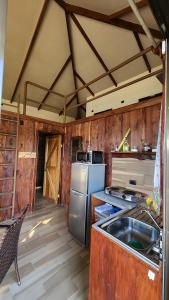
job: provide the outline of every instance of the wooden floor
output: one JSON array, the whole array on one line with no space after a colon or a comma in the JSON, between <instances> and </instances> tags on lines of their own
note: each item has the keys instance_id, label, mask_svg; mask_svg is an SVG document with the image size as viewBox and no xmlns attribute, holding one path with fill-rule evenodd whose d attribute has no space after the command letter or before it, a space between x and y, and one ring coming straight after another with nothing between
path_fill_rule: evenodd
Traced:
<instances>
[{"instance_id":1,"label":"wooden floor","mask_svg":"<svg viewBox=\"0 0 169 300\"><path fill-rule=\"evenodd\" d=\"M24 222L20 236L19 249L19 268L22 282L21 286L17 286L13 265L10 269L4 280L0 287L0 300L76 300L87 300L88 284L88 276L89 256L88 251L84 249L72 239L72 237L68 231L65 216L65 209L57 207L54 205L44 200L37 203L37 208L32 214L27 216Z\"/></svg>"}]
</instances>

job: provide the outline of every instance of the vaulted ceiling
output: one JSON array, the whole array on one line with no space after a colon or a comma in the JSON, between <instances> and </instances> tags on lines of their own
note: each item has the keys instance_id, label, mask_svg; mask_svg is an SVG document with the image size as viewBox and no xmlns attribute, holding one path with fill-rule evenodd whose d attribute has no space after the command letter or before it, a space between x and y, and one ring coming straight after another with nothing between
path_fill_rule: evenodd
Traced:
<instances>
[{"instance_id":1,"label":"vaulted ceiling","mask_svg":"<svg viewBox=\"0 0 169 300\"><path fill-rule=\"evenodd\" d=\"M150 43L143 31L137 20L129 8L127 0L65 0L19 0L8 0L7 29L5 51L5 68L4 77L3 98L13 101L18 100L19 94L22 102L24 98L24 85L25 81L31 81L65 95L71 92L76 88L100 75L107 70L117 65L126 59L137 53L142 49L148 47ZM78 93L78 96L68 99L68 105L84 101L87 97L107 88L117 86L121 82L146 71L149 72L155 67L161 64L160 58L156 55L149 53L128 65L97 82L91 85L88 89L84 89ZM27 97L30 99L27 104L48 110L61 112L65 103L62 98L53 94L48 95L46 91L33 86L29 86ZM148 26L153 29L152 32L157 41L160 39L160 33L146 0L138 0L138 6ZM84 115L85 111L85 107L78 108L78 114ZM75 116L77 112L74 108L69 114Z\"/></svg>"}]
</instances>

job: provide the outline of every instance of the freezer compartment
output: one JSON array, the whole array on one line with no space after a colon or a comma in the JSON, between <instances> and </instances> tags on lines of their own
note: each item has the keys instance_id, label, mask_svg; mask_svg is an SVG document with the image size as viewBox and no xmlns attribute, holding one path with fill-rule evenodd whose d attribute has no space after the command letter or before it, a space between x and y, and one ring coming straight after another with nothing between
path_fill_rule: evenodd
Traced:
<instances>
[{"instance_id":1,"label":"freezer compartment","mask_svg":"<svg viewBox=\"0 0 169 300\"><path fill-rule=\"evenodd\" d=\"M71 172L71 189L80 193L87 194L88 192L88 165L86 164L77 163L73 163L72 165Z\"/></svg>"},{"instance_id":2,"label":"freezer compartment","mask_svg":"<svg viewBox=\"0 0 169 300\"><path fill-rule=\"evenodd\" d=\"M74 237L76 239L85 245L86 223L86 213L87 199L88 201L87 195L82 194L77 192L73 190L71 190L71 194L69 212L69 230Z\"/></svg>"}]
</instances>

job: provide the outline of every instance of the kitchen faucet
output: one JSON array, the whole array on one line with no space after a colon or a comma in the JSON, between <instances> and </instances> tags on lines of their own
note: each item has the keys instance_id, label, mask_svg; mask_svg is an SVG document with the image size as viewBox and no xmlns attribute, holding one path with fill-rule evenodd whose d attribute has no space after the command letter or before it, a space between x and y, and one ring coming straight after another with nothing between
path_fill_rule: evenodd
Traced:
<instances>
[{"instance_id":1,"label":"kitchen faucet","mask_svg":"<svg viewBox=\"0 0 169 300\"><path fill-rule=\"evenodd\" d=\"M162 230L159 225L158 225L156 221L151 214L149 210L143 209L145 210L141 210L141 213L145 212L146 213L147 213L152 220L156 226L160 231Z\"/></svg>"},{"instance_id":2,"label":"kitchen faucet","mask_svg":"<svg viewBox=\"0 0 169 300\"><path fill-rule=\"evenodd\" d=\"M155 245L156 243L155 247L153 244L152 247L149 248L147 254L148 254L153 248L154 252L159 253L160 257L161 260L162 258L162 238L163 232L159 225L158 225L156 221L148 210L144 209L145 210L141 210L141 213L145 212L145 213L149 214L148 215L159 230L160 232L158 239L157 238Z\"/></svg>"}]
</instances>

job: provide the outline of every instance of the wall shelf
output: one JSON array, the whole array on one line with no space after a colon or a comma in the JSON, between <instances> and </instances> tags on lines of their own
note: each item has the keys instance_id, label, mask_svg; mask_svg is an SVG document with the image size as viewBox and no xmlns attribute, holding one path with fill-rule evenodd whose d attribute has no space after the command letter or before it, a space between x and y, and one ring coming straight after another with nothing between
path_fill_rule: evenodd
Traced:
<instances>
[{"instance_id":1,"label":"wall shelf","mask_svg":"<svg viewBox=\"0 0 169 300\"><path fill-rule=\"evenodd\" d=\"M134 158L143 160L146 159L155 159L156 155L156 152L117 152L111 151L112 157L125 158Z\"/></svg>"}]
</instances>

